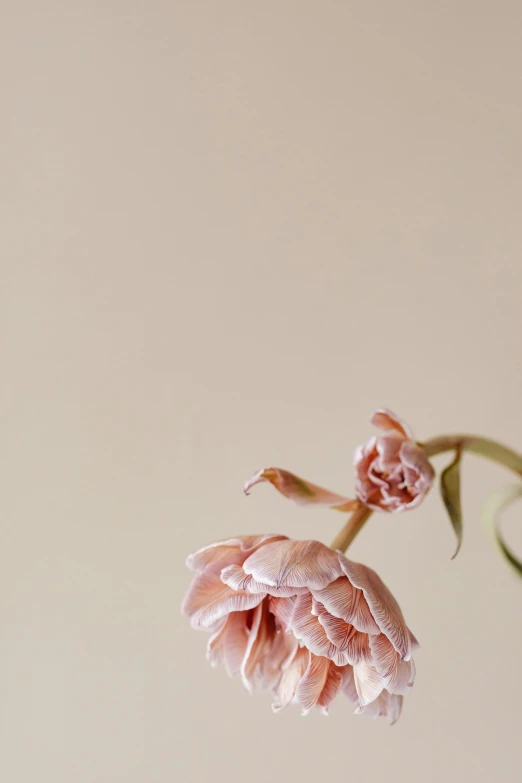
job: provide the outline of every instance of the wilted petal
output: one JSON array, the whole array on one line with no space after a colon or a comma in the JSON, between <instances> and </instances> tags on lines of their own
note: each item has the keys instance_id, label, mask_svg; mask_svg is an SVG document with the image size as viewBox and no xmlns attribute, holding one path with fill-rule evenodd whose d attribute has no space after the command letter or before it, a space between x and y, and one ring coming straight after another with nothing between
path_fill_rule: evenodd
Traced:
<instances>
[{"instance_id":1,"label":"wilted petal","mask_svg":"<svg viewBox=\"0 0 522 783\"><path fill-rule=\"evenodd\" d=\"M244 486L244 494L249 494L250 489L256 484L266 481L270 483L284 496L294 501L299 505L321 505L345 512L352 511L359 505L358 501L329 491L307 481L285 470L274 467L269 467L261 470L248 479Z\"/></svg>"},{"instance_id":2,"label":"wilted petal","mask_svg":"<svg viewBox=\"0 0 522 783\"><path fill-rule=\"evenodd\" d=\"M337 555L333 550L317 541L296 541L288 540L268 544L259 549L244 562L243 567L245 573L251 574L257 582L279 588L280 586L307 587L311 589L321 589L343 574Z\"/></svg>"},{"instance_id":3,"label":"wilted petal","mask_svg":"<svg viewBox=\"0 0 522 783\"><path fill-rule=\"evenodd\" d=\"M273 687L275 674L270 659L270 650L275 632L274 620L268 609L268 602L264 601L253 610L252 623L244 656L241 667L242 682L250 693L255 687L268 688Z\"/></svg>"},{"instance_id":4,"label":"wilted petal","mask_svg":"<svg viewBox=\"0 0 522 783\"><path fill-rule=\"evenodd\" d=\"M317 706L322 708L323 714L327 715L330 704L335 700L339 692L343 682L343 677L341 668L334 663L330 662L324 686L320 696L317 702Z\"/></svg>"},{"instance_id":5,"label":"wilted petal","mask_svg":"<svg viewBox=\"0 0 522 783\"><path fill-rule=\"evenodd\" d=\"M314 706L318 703L325 688L330 666L330 661L326 658L315 655L310 655L310 661L308 666L296 689L295 700L302 708L302 714L306 715L310 710Z\"/></svg>"},{"instance_id":6,"label":"wilted petal","mask_svg":"<svg viewBox=\"0 0 522 783\"><path fill-rule=\"evenodd\" d=\"M386 717L392 726L400 716L402 705L402 696L389 694L385 689L376 700L367 705L357 708L356 713L364 714L375 719L379 717Z\"/></svg>"},{"instance_id":7,"label":"wilted petal","mask_svg":"<svg viewBox=\"0 0 522 783\"><path fill-rule=\"evenodd\" d=\"M256 667L259 661L260 655L267 636L266 626L263 622L264 608L263 602L255 608L252 613L252 617L251 626L249 630L247 644L241 666L241 673L243 684L249 692L252 692L255 684L253 680Z\"/></svg>"},{"instance_id":8,"label":"wilted petal","mask_svg":"<svg viewBox=\"0 0 522 783\"><path fill-rule=\"evenodd\" d=\"M297 597L282 598L276 597L270 597L269 602L270 610L278 622L280 627L287 633L291 633L293 620Z\"/></svg>"},{"instance_id":9,"label":"wilted petal","mask_svg":"<svg viewBox=\"0 0 522 783\"><path fill-rule=\"evenodd\" d=\"M410 661L399 661L396 668L388 680L386 687L390 694L404 695L407 694L412 687L414 683L416 671L413 659L408 660Z\"/></svg>"},{"instance_id":10,"label":"wilted petal","mask_svg":"<svg viewBox=\"0 0 522 783\"><path fill-rule=\"evenodd\" d=\"M262 601L266 594L253 594L243 591L235 591L223 583L217 574L198 573L186 594L182 607L183 613L189 616L192 627L198 627L209 628L218 620L231 612L242 611L254 608Z\"/></svg>"},{"instance_id":11,"label":"wilted petal","mask_svg":"<svg viewBox=\"0 0 522 783\"><path fill-rule=\"evenodd\" d=\"M371 569L366 566L349 560L339 552L339 559L344 572L353 585L362 590L371 612L379 628L389 639L402 658L409 659L411 655L411 635L407 627L398 603L377 574Z\"/></svg>"},{"instance_id":12,"label":"wilted petal","mask_svg":"<svg viewBox=\"0 0 522 783\"><path fill-rule=\"evenodd\" d=\"M370 646L375 667L385 680L385 688L392 694L397 694L404 695L412 687L415 677L415 668L413 660L405 661L401 661L399 655L391 643L383 633L378 636L370 637Z\"/></svg>"},{"instance_id":13,"label":"wilted petal","mask_svg":"<svg viewBox=\"0 0 522 783\"><path fill-rule=\"evenodd\" d=\"M291 634L286 633L282 630L277 630L273 639L270 651L270 658L271 664L275 671L280 675L286 669L293 659L299 647L298 640Z\"/></svg>"},{"instance_id":14,"label":"wilted petal","mask_svg":"<svg viewBox=\"0 0 522 783\"><path fill-rule=\"evenodd\" d=\"M286 540L287 536L271 534L263 535L245 535L219 541L206 546L198 550L187 557L186 564L192 571L205 570L219 573L223 567L232 564L241 565L247 557L259 547L270 541Z\"/></svg>"},{"instance_id":15,"label":"wilted petal","mask_svg":"<svg viewBox=\"0 0 522 783\"><path fill-rule=\"evenodd\" d=\"M241 668L241 673L244 685L250 692L255 688L260 688L273 690L278 686L283 672L293 658L298 647L298 640L292 635L283 633L276 628L275 618L269 610L268 598L252 612L252 621L247 645Z\"/></svg>"},{"instance_id":16,"label":"wilted petal","mask_svg":"<svg viewBox=\"0 0 522 783\"><path fill-rule=\"evenodd\" d=\"M379 633L379 627L376 622L369 607L368 603L362 591L358 589L356 592L356 596L357 600L352 613L350 621L359 632L370 634L375 634Z\"/></svg>"},{"instance_id":17,"label":"wilted petal","mask_svg":"<svg viewBox=\"0 0 522 783\"><path fill-rule=\"evenodd\" d=\"M371 636L369 642L373 660L373 664L382 677L388 680L396 669L399 662L399 655L390 641L383 633L375 636Z\"/></svg>"},{"instance_id":18,"label":"wilted petal","mask_svg":"<svg viewBox=\"0 0 522 783\"><path fill-rule=\"evenodd\" d=\"M373 719L376 719L380 717L384 717L387 715L388 699L389 694L384 689L377 698L368 704L359 707L355 710L355 714L363 714Z\"/></svg>"},{"instance_id":19,"label":"wilted petal","mask_svg":"<svg viewBox=\"0 0 522 783\"><path fill-rule=\"evenodd\" d=\"M306 648L298 648L290 663L282 672L281 678L276 691L276 700L272 705L273 712L277 712L291 703L294 698L297 687L307 668L310 660L311 654Z\"/></svg>"},{"instance_id":20,"label":"wilted petal","mask_svg":"<svg viewBox=\"0 0 522 783\"><path fill-rule=\"evenodd\" d=\"M354 680L360 706L364 706L374 701L381 693L384 688L384 682L382 677L372 665L365 662L363 662L354 666Z\"/></svg>"},{"instance_id":21,"label":"wilted petal","mask_svg":"<svg viewBox=\"0 0 522 783\"><path fill-rule=\"evenodd\" d=\"M342 688L343 692L351 702L355 703L358 702L358 695L355 683L353 667L350 664L341 668L343 676Z\"/></svg>"},{"instance_id":22,"label":"wilted petal","mask_svg":"<svg viewBox=\"0 0 522 783\"><path fill-rule=\"evenodd\" d=\"M207 647L207 658L213 667L223 662L229 675L234 676L239 674L247 646L248 634L245 618L246 613L240 612L234 612L229 614L221 628L209 639Z\"/></svg>"},{"instance_id":23,"label":"wilted petal","mask_svg":"<svg viewBox=\"0 0 522 783\"><path fill-rule=\"evenodd\" d=\"M375 411L370 420L373 425L384 430L394 430L400 433L407 438L413 438L413 433L407 424L406 424L393 413L390 410L382 408Z\"/></svg>"},{"instance_id":24,"label":"wilted petal","mask_svg":"<svg viewBox=\"0 0 522 783\"><path fill-rule=\"evenodd\" d=\"M257 582L251 574L246 574L241 566L232 565L223 569L220 576L221 580L230 587L235 590L241 590L253 593L262 593L280 597L288 597L308 592L307 588L302 588L286 586L275 587Z\"/></svg>"},{"instance_id":25,"label":"wilted petal","mask_svg":"<svg viewBox=\"0 0 522 783\"><path fill-rule=\"evenodd\" d=\"M365 633L356 632L350 639L346 650L346 654L350 663L353 665L363 662L371 662L371 652L369 644L369 639L372 637Z\"/></svg>"}]
</instances>

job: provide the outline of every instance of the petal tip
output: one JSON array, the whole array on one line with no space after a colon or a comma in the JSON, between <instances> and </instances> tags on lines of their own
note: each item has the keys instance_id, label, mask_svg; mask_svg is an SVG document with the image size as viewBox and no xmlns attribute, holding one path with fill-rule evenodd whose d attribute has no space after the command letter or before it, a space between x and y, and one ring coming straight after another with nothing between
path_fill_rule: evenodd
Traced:
<instances>
[{"instance_id":1,"label":"petal tip","mask_svg":"<svg viewBox=\"0 0 522 783\"><path fill-rule=\"evenodd\" d=\"M243 685L249 694L250 695L254 694L253 693L253 688L251 684L248 680L243 674L242 676L242 681Z\"/></svg>"},{"instance_id":2,"label":"petal tip","mask_svg":"<svg viewBox=\"0 0 522 783\"><path fill-rule=\"evenodd\" d=\"M257 472L244 482L243 487L243 494L246 496L250 495L250 491L253 486L259 482L264 480L264 475L265 469L261 469L261 470Z\"/></svg>"}]
</instances>

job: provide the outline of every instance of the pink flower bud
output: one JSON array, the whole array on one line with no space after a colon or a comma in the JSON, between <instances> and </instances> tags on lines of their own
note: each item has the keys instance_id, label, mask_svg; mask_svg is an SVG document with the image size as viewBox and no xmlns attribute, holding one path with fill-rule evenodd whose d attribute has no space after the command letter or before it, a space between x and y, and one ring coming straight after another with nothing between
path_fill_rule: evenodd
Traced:
<instances>
[{"instance_id":1,"label":"pink flower bud","mask_svg":"<svg viewBox=\"0 0 522 783\"><path fill-rule=\"evenodd\" d=\"M372 509L395 512L417 507L432 485L435 473L421 446L416 443L409 428L388 410L380 409L373 414L371 421L374 425L384 430L384 434L370 439L366 445L358 447L355 453L354 461L356 476L356 492L358 499Z\"/></svg>"}]
</instances>

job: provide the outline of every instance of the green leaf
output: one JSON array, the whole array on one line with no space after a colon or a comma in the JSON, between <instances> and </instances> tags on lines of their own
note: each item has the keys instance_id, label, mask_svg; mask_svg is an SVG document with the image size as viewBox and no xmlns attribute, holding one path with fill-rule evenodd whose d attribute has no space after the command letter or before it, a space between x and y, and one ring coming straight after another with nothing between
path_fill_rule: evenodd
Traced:
<instances>
[{"instance_id":1,"label":"green leaf","mask_svg":"<svg viewBox=\"0 0 522 783\"><path fill-rule=\"evenodd\" d=\"M457 547L452 557L453 560L458 553L462 544L463 528L460 492L460 471L461 449L456 449L455 458L451 463L442 473L440 479L440 485L441 495L457 538Z\"/></svg>"},{"instance_id":2,"label":"green leaf","mask_svg":"<svg viewBox=\"0 0 522 783\"><path fill-rule=\"evenodd\" d=\"M522 497L522 483L512 485L504 486L493 492L486 503L483 514L483 519L484 523L492 533L502 553L511 566L520 577L522 577L522 563L511 551L505 543L500 530L498 518L500 513L509 505L516 500Z\"/></svg>"}]
</instances>

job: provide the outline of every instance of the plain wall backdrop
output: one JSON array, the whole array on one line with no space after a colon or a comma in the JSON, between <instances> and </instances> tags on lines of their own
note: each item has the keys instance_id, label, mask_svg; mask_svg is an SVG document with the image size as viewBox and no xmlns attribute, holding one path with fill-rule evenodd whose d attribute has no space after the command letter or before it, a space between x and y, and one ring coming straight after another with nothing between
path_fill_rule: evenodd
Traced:
<instances>
[{"instance_id":1,"label":"plain wall backdrop","mask_svg":"<svg viewBox=\"0 0 522 783\"><path fill-rule=\"evenodd\" d=\"M191 577L183 563L188 552L230 534L271 531L330 542L344 521L338 513L298 509L265 486L244 498L242 482L260 467L276 464L341 493L353 492L352 449L373 433L367 418L377 406L387 406L409 421L420 439L455 430L478 431L522 449L521 389L522 5L516 1L391 2L181 0L112 2L0 2L1 307L0 680L0 778L8 783L265 783L271 781L515 783L520 778L522 677L522 588L479 525L487 493L511 478L505 471L470 456L463 467L464 546L453 562L454 537L436 489L417 511L397 516L374 515L349 552L378 571L397 597L423 648L416 654L417 680L397 726L354 716L347 700L338 700L328 718L292 709L274 716L266 693L252 696L205 660L206 635L192 631L178 609ZM522 553L522 506L505 516L506 537Z\"/></svg>"}]
</instances>

